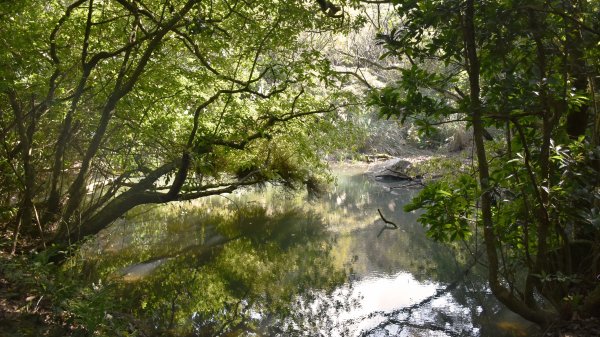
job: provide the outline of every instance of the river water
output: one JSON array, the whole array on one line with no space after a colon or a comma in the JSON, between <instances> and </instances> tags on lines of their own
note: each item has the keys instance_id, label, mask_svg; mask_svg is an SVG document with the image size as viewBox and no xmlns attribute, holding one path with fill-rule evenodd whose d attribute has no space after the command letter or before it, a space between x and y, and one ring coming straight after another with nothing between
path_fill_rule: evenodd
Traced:
<instances>
[{"instance_id":1,"label":"river water","mask_svg":"<svg viewBox=\"0 0 600 337\"><path fill-rule=\"evenodd\" d=\"M404 213L403 206L419 191L392 188L399 184L374 181L363 168L335 168L336 182L331 190L319 199L308 200L306 193L290 193L271 187L174 206L164 211L155 209L139 213L117 223L86 250L120 261L119 268L112 266L113 273L133 285L165 270L164 275L180 274L182 279L192 272L195 281L185 283L192 291L178 313L180 326L190 325L197 335L208 335L226 331L242 336L278 335L333 336L525 336L532 328L497 302L490 293L485 282L485 270L477 265L471 268L471 256L465 251L438 244L427 238L414 213ZM398 229L386 229L377 209L387 218L398 225ZM235 307L235 313L206 304L215 302L215 295L228 308ZM229 225L218 225L223 209L229 212ZM164 277L161 284L181 284ZM245 213L239 211L250 206L255 211Z\"/></svg>"}]
</instances>

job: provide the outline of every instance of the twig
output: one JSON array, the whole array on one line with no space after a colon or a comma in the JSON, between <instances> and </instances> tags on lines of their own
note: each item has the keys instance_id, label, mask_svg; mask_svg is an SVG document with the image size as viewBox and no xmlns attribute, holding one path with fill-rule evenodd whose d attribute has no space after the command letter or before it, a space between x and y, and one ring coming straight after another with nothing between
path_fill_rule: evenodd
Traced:
<instances>
[{"instance_id":1,"label":"twig","mask_svg":"<svg viewBox=\"0 0 600 337\"><path fill-rule=\"evenodd\" d=\"M11 255L15 255L17 247L18 239L19 234L21 226L21 218L19 218L19 219L16 230L14 235L14 239Z\"/></svg>"}]
</instances>

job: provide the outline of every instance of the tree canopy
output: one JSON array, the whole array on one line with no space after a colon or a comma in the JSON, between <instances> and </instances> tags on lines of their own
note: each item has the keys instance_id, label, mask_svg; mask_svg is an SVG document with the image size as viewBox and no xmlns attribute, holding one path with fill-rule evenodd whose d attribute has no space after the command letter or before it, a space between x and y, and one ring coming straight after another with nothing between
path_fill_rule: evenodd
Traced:
<instances>
[{"instance_id":1,"label":"tree canopy","mask_svg":"<svg viewBox=\"0 0 600 337\"><path fill-rule=\"evenodd\" d=\"M349 104L351 98L335 89L338 82L314 41L316 33L347 31L355 23L339 12L350 3L341 2L332 9L317 2L293 1L106 1L82 0L71 1L7 1L1 3L0 112L2 155L2 216L19 232L31 232L56 242L74 242L101 229L137 205L190 199L233 191L242 186L271 181L294 186L316 179L309 167L318 162L314 145L322 140L318 130L343 122L334 118L339 108Z\"/></svg>"}]
</instances>

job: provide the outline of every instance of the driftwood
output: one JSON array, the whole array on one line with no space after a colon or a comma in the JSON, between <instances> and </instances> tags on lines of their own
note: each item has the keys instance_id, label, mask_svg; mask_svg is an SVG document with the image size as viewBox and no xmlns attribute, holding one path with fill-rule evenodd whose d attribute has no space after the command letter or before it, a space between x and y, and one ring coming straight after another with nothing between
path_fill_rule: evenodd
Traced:
<instances>
[{"instance_id":1,"label":"driftwood","mask_svg":"<svg viewBox=\"0 0 600 337\"><path fill-rule=\"evenodd\" d=\"M423 187L426 185L423 181L423 176L418 175L413 178L409 179L404 179L408 181L408 182L404 184L396 186L390 186L388 187L390 192L396 189L412 188L417 187ZM432 175L427 177L427 182L435 181L442 177L443 176L438 174L436 175Z\"/></svg>"},{"instance_id":2,"label":"driftwood","mask_svg":"<svg viewBox=\"0 0 600 337\"><path fill-rule=\"evenodd\" d=\"M389 190L404 188L417 187L423 187L424 185L422 181L423 177L419 175L412 177L405 173L388 168L384 169L391 172L393 174L381 174L374 176L380 180L399 181L406 182L405 184L398 186L393 186L389 187Z\"/></svg>"},{"instance_id":3,"label":"driftwood","mask_svg":"<svg viewBox=\"0 0 600 337\"><path fill-rule=\"evenodd\" d=\"M382 220L385 224L383 228L380 231L377 236L378 237L382 234L384 230L389 229L398 229L398 225L393 222L386 219L383 215L380 209L377 209L378 212Z\"/></svg>"},{"instance_id":4,"label":"driftwood","mask_svg":"<svg viewBox=\"0 0 600 337\"><path fill-rule=\"evenodd\" d=\"M420 187L424 187L426 185L420 180L412 182L397 186L390 186L389 188L390 192L394 190L395 189L400 189L417 187L420 188Z\"/></svg>"},{"instance_id":5,"label":"driftwood","mask_svg":"<svg viewBox=\"0 0 600 337\"><path fill-rule=\"evenodd\" d=\"M393 157L387 154L374 154L372 155L365 155L365 159L367 163L370 163L375 161L384 160L388 160L393 159Z\"/></svg>"}]
</instances>

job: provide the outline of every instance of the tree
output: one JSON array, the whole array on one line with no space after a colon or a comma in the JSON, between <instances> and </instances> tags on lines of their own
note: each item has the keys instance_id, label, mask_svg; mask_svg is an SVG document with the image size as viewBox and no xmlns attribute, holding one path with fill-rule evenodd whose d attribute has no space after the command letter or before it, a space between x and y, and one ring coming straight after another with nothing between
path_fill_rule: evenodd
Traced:
<instances>
[{"instance_id":1,"label":"tree","mask_svg":"<svg viewBox=\"0 0 600 337\"><path fill-rule=\"evenodd\" d=\"M353 23L339 11L349 2L343 1L321 14L322 2L218 1L174 0L118 1L78 0L67 2L57 0L43 3L31 1L10 1L0 4L1 65L0 116L2 153L3 219L16 233L27 232L42 237L51 234L56 243L75 242L100 230L137 205L190 199L231 192L243 186L266 182L280 182L292 186L310 180L309 164L317 162L314 146L319 128L336 122L335 112L349 99L335 90L336 81L327 61L310 44L313 32L348 30Z\"/></svg>"},{"instance_id":2,"label":"tree","mask_svg":"<svg viewBox=\"0 0 600 337\"><path fill-rule=\"evenodd\" d=\"M563 2L559 1L431 1L395 1L402 24L389 34L378 37L388 49L388 54L407 61L401 80L373 94L372 102L380 107L383 115L414 119L424 133L431 132L437 124L466 120L473 132L477 166L475 172L465 171L460 175L427 186L407 209L426 209L421 219L431 237L445 241L469 239L475 229L482 228L490 288L495 296L509 308L529 320L548 327L557 317L566 320L581 316L600 316L600 288L597 281L600 242L598 176L597 76L599 68L597 45L600 38L597 13L600 6L598 1ZM486 127L501 130L504 136L493 142L485 141Z\"/></svg>"}]
</instances>

